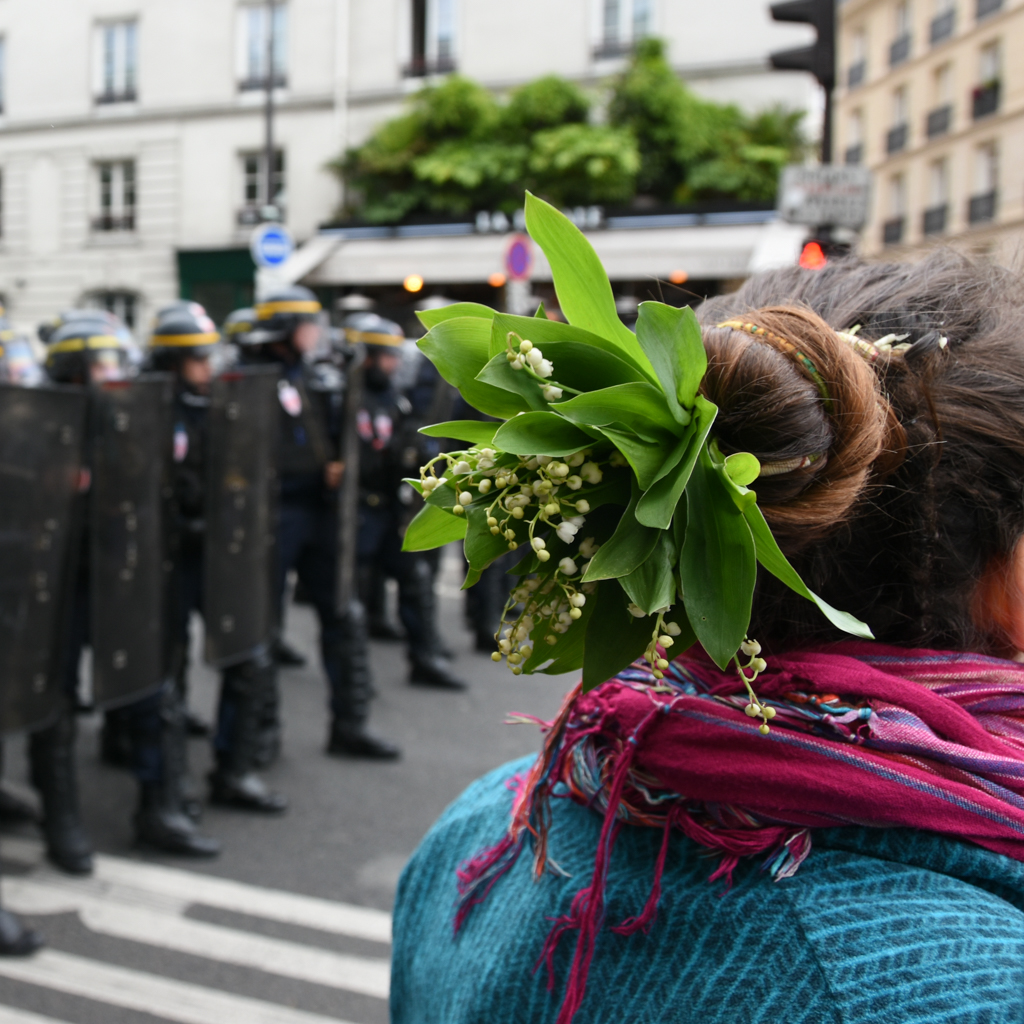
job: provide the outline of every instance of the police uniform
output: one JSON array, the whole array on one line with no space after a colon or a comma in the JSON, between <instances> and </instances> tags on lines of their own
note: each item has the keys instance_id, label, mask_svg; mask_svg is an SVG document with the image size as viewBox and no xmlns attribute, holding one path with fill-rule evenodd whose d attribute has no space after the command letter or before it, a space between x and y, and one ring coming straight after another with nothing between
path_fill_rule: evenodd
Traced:
<instances>
[{"instance_id":1,"label":"police uniform","mask_svg":"<svg viewBox=\"0 0 1024 1024\"><path fill-rule=\"evenodd\" d=\"M256 306L257 320L253 331L246 335L242 360L276 363L281 374L278 385L280 438L279 457L280 496L277 541L278 567L276 584L279 607L283 605L287 576L292 569L319 618L321 656L329 684L332 721L326 749L331 754L387 759L398 757L398 748L366 731L371 687L365 615L361 602L353 599L342 615L337 608L338 546L339 533L337 489L328 487L324 475L329 464L339 462L343 407L343 377L331 362L314 362L295 347L295 337L304 324L318 324L321 308L314 294L299 285L272 295Z\"/></svg>"},{"instance_id":2,"label":"police uniform","mask_svg":"<svg viewBox=\"0 0 1024 1024\"><path fill-rule=\"evenodd\" d=\"M408 397L395 393L390 375L381 368L376 356L387 351L397 352L405 340L399 326L372 313L358 313L346 318L346 334L351 344L366 344L368 355L357 425L360 442L358 563L364 587L374 575L393 577L399 586L399 614L406 633L410 668L409 682L413 684L461 691L466 685L453 674L441 653L434 584L436 563L422 553L401 551L404 529L411 517L413 494L407 494L408 502L402 502L402 493L410 491L401 479L417 473L422 451L417 443L409 443L419 422Z\"/></svg>"}]
</instances>

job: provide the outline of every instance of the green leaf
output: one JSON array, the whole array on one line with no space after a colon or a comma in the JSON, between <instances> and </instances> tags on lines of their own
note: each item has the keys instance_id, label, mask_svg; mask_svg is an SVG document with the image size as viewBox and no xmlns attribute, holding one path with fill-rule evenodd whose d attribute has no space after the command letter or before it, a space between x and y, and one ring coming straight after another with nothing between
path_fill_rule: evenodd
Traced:
<instances>
[{"instance_id":1,"label":"green leaf","mask_svg":"<svg viewBox=\"0 0 1024 1024\"><path fill-rule=\"evenodd\" d=\"M508 541L501 534L492 535L487 524L488 513L486 503L470 506L467 513L468 527L465 538L464 553L470 567L480 573L496 559L508 551ZM524 538L527 530L523 529L522 533Z\"/></svg>"},{"instance_id":2,"label":"green leaf","mask_svg":"<svg viewBox=\"0 0 1024 1024\"><path fill-rule=\"evenodd\" d=\"M464 538L467 532L466 518L451 514L432 504L424 504L407 529L403 540L402 551L415 551L430 550Z\"/></svg>"},{"instance_id":3,"label":"green leaf","mask_svg":"<svg viewBox=\"0 0 1024 1024\"><path fill-rule=\"evenodd\" d=\"M435 326L418 342L418 346L437 368L445 380L457 388L468 403L484 414L506 419L530 407L525 400L514 394L475 379L489 360L490 320L462 317L443 321Z\"/></svg>"},{"instance_id":4,"label":"green leaf","mask_svg":"<svg viewBox=\"0 0 1024 1024\"><path fill-rule=\"evenodd\" d=\"M607 274L589 241L567 218L551 205L527 192L525 206L526 224L530 235L542 249L550 265L560 308L569 322L617 343L634 363L653 376L653 370L632 333L619 319Z\"/></svg>"},{"instance_id":5,"label":"green leaf","mask_svg":"<svg viewBox=\"0 0 1024 1024\"><path fill-rule=\"evenodd\" d=\"M540 386L536 380L523 371L513 370L504 354L499 353L491 358L478 375L477 380L483 384L490 385L521 396L531 410L547 410L548 404L542 397Z\"/></svg>"},{"instance_id":6,"label":"green leaf","mask_svg":"<svg viewBox=\"0 0 1024 1024\"><path fill-rule=\"evenodd\" d=\"M735 484L742 487L747 487L756 480L760 472L760 464L756 457L746 452L737 452L727 457L724 464L726 473Z\"/></svg>"},{"instance_id":7,"label":"green leaf","mask_svg":"<svg viewBox=\"0 0 1024 1024\"><path fill-rule=\"evenodd\" d=\"M553 410L573 422L586 426L601 426L621 422L628 423L630 427L648 431L666 438L680 435L683 431L670 412L663 393L656 386L646 383L629 383L589 392L550 406Z\"/></svg>"},{"instance_id":8,"label":"green leaf","mask_svg":"<svg viewBox=\"0 0 1024 1024\"><path fill-rule=\"evenodd\" d=\"M538 306L533 318L543 319L547 320L547 316L543 301Z\"/></svg>"},{"instance_id":9,"label":"green leaf","mask_svg":"<svg viewBox=\"0 0 1024 1024\"><path fill-rule=\"evenodd\" d=\"M650 556L658 541L659 531L644 526L636 520L634 512L640 493L634 488L630 503L624 511L614 532L608 541L603 544L592 560L583 578L585 582L596 580L619 578L628 575Z\"/></svg>"},{"instance_id":10,"label":"green leaf","mask_svg":"<svg viewBox=\"0 0 1024 1024\"><path fill-rule=\"evenodd\" d=\"M448 438L468 442L474 445L489 445L493 440L493 436L500 423L475 420L455 420L440 423L420 428L418 432L427 436L439 438Z\"/></svg>"},{"instance_id":11,"label":"green leaf","mask_svg":"<svg viewBox=\"0 0 1024 1024\"><path fill-rule=\"evenodd\" d=\"M642 655L651 639L653 627L653 620L636 618L627 611L628 598L617 580L610 580L600 583L595 594L588 598L587 606L594 605L586 634L583 667L583 688L585 692L613 677Z\"/></svg>"},{"instance_id":12,"label":"green leaf","mask_svg":"<svg viewBox=\"0 0 1024 1024\"><path fill-rule=\"evenodd\" d=\"M640 438L623 423L612 426L593 428L616 446L635 472L641 490L646 490L652 485L665 461L665 446L657 441L647 441Z\"/></svg>"},{"instance_id":13,"label":"green leaf","mask_svg":"<svg viewBox=\"0 0 1024 1024\"><path fill-rule=\"evenodd\" d=\"M638 521L645 525L661 529L667 529L681 497L688 483L698 456L704 445L718 411L717 407L698 394L695 404L693 419L687 433L665 464L670 465L675 457L677 461L665 475L659 475L638 503L636 513Z\"/></svg>"},{"instance_id":14,"label":"green leaf","mask_svg":"<svg viewBox=\"0 0 1024 1024\"><path fill-rule=\"evenodd\" d=\"M676 551L669 532L661 532L656 546L647 560L627 576L621 578L619 582L632 601L639 607L649 614L659 609L671 606L676 600L676 590L674 569L676 564Z\"/></svg>"},{"instance_id":15,"label":"green leaf","mask_svg":"<svg viewBox=\"0 0 1024 1024\"><path fill-rule=\"evenodd\" d=\"M425 500L427 504L442 509L450 510L457 502L458 496L455 489L450 484L446 483L435 488Z\"/></svg>"},{"instance_id":16,"label":"green leaf","mask_svg":"<svg viewBox=\"0 0 1024 1024\"><path fill-rule=\"evenodd\" d=\"M702 448L686 490L687 510L686 534L679 564L683 595L688 619L699 641L715 663L724 670L745 637L749 625L756 572L755 548L749 527L715 472L706 448Z\"/></svg>"},{"instance_id":17,"label":"green leaf","mask_svg":"<svg viewBox=\"0 0 1024 1024\"><path fill-rule=\"evenodd\" d=\"M490 346L491 355L507 351L507 340L510 332L541 347L546 357L555 361L555 379L570 384L563 375L562 363L572 353L582 354L585 358L592 357L594 348L614 358L614 364L603 361L604 365L615 366L619 375L606 386L633 381L641 381L657 385L657 380L643 361L638 362L618 344L579 326L558 321L500 313L494 316ZM574 349L562 349L566 343L573 343ZM580 343L588 347L582 350L574 348Z\"/></svg>"},{"instance_id":18,"label":"green leaf","mask_svg":"<svg viewBox=\"0 0 1024 1024\"><path fill-rule=\"evenodd\" d=\"M462 317L470 317L490 320L493 316L495 311L491 307L473 302L461 302L433 309L420 311L416 314L421 323L429 330L438 324L450 319Z\"/></svg>"},{"instance_id":19,"label":"green leaf","mask_svg":"<svg viewBox=\"0 0 1024 1024\"><path fill-rule=\"evenodd\" d=\"M674 415L681 417L684 411L693 406L698 387L706 372L707 360L701 337L700 329L692 310L688 306L682 309L658 302L640 303L636 338L654 367Z\"/></svg>"},{"instance_id":20,"label":"green leaf","mask_svg":"<svg viewBox=\"0 0 1024 1024\"><path fill-rule=\"evenodd\" d=\"M770 572L793 591L813 602L833 625L850 634L867 639L874 639L873 633L867 625L852 615L834 608L808 588L779 547L760 509L755 505L744 510L743 514L753 536L757 560Z\"/></svg>"},{"instance_id":21,"label":"green leaf","mask_svg":"<svg viewBox=\"0 0 1024 1024\"><path fill-rule=\"evenodd\" d=\"M500 427L494 437L494 444L504 451L519 455L531 455L568 456L593 444L593 438L557 414L545 411L525 413L510 420Z\"/></svg>"}]
</instances>

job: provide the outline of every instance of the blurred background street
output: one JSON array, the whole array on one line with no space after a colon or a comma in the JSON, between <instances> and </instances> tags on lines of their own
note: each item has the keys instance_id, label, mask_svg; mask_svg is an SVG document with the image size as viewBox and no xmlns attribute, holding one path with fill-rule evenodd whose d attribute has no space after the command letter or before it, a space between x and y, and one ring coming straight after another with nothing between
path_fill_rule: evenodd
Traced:
<instances>
[{"instance_id":1,"label":"blurred background street","mask_svg":"<svg viewBox=\"0 0 1024 1024\"><path fill-rule=\"evenodd\" d=\"M373 642L375 687L374 726L403 747L403 760L388 765L323 756L328 720L325 687L317 664L315 619L309 607L293 606L288 615L288 639L311 659L307 667L282 672L285 730L283 755L266 777L293 798L286 816L266 818L208 807L203 823L225 843L221 858L207 863L135 854L129 820L136 789L129 774L99 764L96 752L99 715L85 720L79 750L85 820L101 855L95 879L75 880L49 869L25 875L42 853L31 827L0 836L5 904L12 910L40 906L47 899L86 907L86 912L30 913L27 917L46 935L49 950L29 961L0 961L0 1024L36 1024L15 1009L74 1024L144 1024L155 1021L219 1021L225 1024L312 1024L323 1019L382 1024L387 1018L386 979L389 945L360 936L385 930L400 869L434 819L472 780L495 765L538 749L538 732L530 726L502 724L507 711L521 711L550 718L573 680L569 677L513 676L485 654L476 654L462 620L461 556L450 548L438 581L444 635L454 651L456 668L472 685L463 694L408 687L403 644ZM384 912L368 922L340 922L335 933L297 923L304 910L273 905L279 891ZM230 929L230 936L185 934L177 939L197 952L182 953L169 933L168 912L178 921L205 922ZM209 721L216 690L212 672L196 669L193 707ZM237 881L251 887L232 894L203 895L181 872ZM26 784L21 741L7 744L7 775L12 782ZM201 782L210 763L207 741L190 741L192 775ZM283 949L233 949L232 939L268 937L291 944ZM85 924L98 894L106 898L112 918ZM369 965L329 959L320 966L310 949L367 959ZM322 926L337 908L313 905L306 912ZM202 993L161 989L157 982L170 980L202 988ZM153 875L126 875L122 862L152 866ZM19 892L18 878L30 878L46 891ZM145 1012L118 1004L130 999L133 984ZM51 977L45 958L67 954L83 962L55 960ZM137 924L145 941L117 936ZM130 920L140 910L156 915L151 922ZM273 965L272 969L237 964L245 959ZM303 980L319 969L322 981ZM236 999L210 1000L225 992ZM160 864L172 870L162 878Z\"/></svg>"}]
</instances>

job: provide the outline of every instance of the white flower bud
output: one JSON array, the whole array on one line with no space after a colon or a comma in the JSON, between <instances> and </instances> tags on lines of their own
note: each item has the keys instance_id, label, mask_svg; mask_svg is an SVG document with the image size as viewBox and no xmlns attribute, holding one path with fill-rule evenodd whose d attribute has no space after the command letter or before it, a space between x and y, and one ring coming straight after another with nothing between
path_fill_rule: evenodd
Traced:
<instances>
[{"instance_id":1,"label":"white flower bud","mask_svg":"<svg viewBox=\"0 0 1024 1024\"><path fill-rule=\"evenodd\" d=\"M572 517L565 517L565 521L580 529L584 525L586 520L583 516L574 516Z\"/></svg>"},{"instance_id":2,"label":"white flower bud","mask_svg":"<svg viewBox=\"0 0 1024 1024\"><path fill-rule=\"evenodd\" d=\"M740 646L742 653L749 657L753 657L761 653L761 645L755 640L745 640Z\"/></svg>"},{"instance_id":3,"label":"white flower bud","mask_svg":"<svg viewBox=\"0 0 1024 1024\"><path fill-rule=\"evenodd\" d=\"M460 515L464 514L464 507L460 504L455 504L452 509L452 512L456 515Z\"/></svg>"},{"instance_id":4,"label":"white flower bud","mask_svg":"<svg viewBox=\"0 0 1024 1024\"><path fill-rule=\"evenodd\" d=\"M485 494L489 492L493 485L490 479L484 478L478 485L478 489L481 494Z\"/></svg>"},{"instance_id":5,"label":"white flower bud","mask_svg":"<svg viewBox=\"0 0 1024 1024\"><path fill-rule=\"evenodd\" d=\"M551 361L544 359L538 364L535 364L534 368L537 375L543 379L551 377L553 373L553 365Z\"/></svg>"},{"instance_id":6,"label":"white flower bud","mask_svg":"<svg viewBox=\"0 0 1024 1024\"><path fill-rule=\"evenodd\" d=\"M522 360L518 358L516 358L511 361L511 367L515 370L521 370L524 368L524 364Z\"/></svg>"},{"instance_id":7,"label":"white flower bud","mask_svg":"<svg viewBox=\"0 0 1024 1024\"><path fill-rule=\"evenodd\" d=\"M552 502L546 505L545 505L543 510L546 515L551 516L558 514L560 507L557 502Z\"/></svg>"},{"instance_id":8,"label":"white flower bud","mask_svg":"<svg viewBox=\"0 0 1024 1024\"><path fill-rule=\"evenodd\" d=\"M538 551L543 549L546 547L546 543L543 538L536 537L531 541L533 549Z\"/></svg>"},{"instance_id":9,"label":"white flower bud","mask_svg":"<svg viewBox=\"0 0 1024 1024\"><path fill-rule=\"evenodd\" d=\"M572 543L578 530L574 525L564 520L556 529L556 533L560 540L567 544Z\"/></svg>"},{"instance_id":10,"label":"white flower bud","mask_svg":"<svg viewBox=\"0 0 1024 1024\"><path fill-rule=\"evenodd\" d=\"M585 482L592 484L599 484L603 478L603 473L596 463L588 462L583 465L580 470L580 475Z\"/></svg>"},{"instance_id":11,"label":"white flower bud","mask_svg":"<svg viewBox=\"0 0 1024 1024\"><path fill-rule=\"evenodd\" d=\"M555 645L557 642L557 637L553 635L549 634L545 638L546 643L550 645Z\"/></svg>"},{"instance_id":12,"label":"white flower bud","mask_svg":"<svg viewBox=\"0 0 1024 1024\"><path fill-rule=\"evenodd\" d=\"M581 556L585 558L592 558L600 548L593 537L587 537L580 545L579 551Z\"/></svg>"},{"instance_id":13,"label":"white flower bud","mask_svg":"<svg viewBox=\"0 0 1024 1024\"><path fill-rule=\"evenodd\" d=\"M548 472L551 477L560 478L568 477L569 472L569 466L563 462L552 461L548 466Z\"/></svg>"},{"instance_id":14,"label":"white flower bud","mask_svg":"<svg viewBox=\"0 0 1024 1024\"><path fill-rule=\"evenodd\" d=\"M659 644L663 647L668 648L672 646L674 642L673 638L666 634L662 634L658 639Z\"/></svg>"},{"instance_id":15,"label":"white flower bud","mask_svg":"<svg viewBox=\"0 0 1024 1024\"><path fill-rule=\"evenodd\" d=\"M499 662L503 659L499 652L496 651L491 654L491 660L495 662Z\"/></svg>"},{"instance_id":16,"label":"white flower bud","mask_svg":"<svg viewBox=\"0 0 1024 1024\"><path fill-rule=\"evenodd\" d=\"M577 593L570 598L570 604L576 608L582 608L586 603L586 598L583 594Z\"/></svg>"},{"instance_id":17,"label":"white flower bud","mask_svg":"<svg viewBox=\"0 0 1024 1024\"><path fill-rule=\"evenodd\" d=\"M428 495L436 488L437 484L436 478L430 477L426 477L421 483L423 494Z\"/></svg>"},{"instance_id":18,"label":"white flower bud","mask_svg":"<svg viewBox=\"0 0 1024 1024\"><path fill-rule=\"evenodd\" d=\"M573 468L580 467L586 459L585 453L581 451L574 454L567 459L568 465Z\"/></svg>"},{"instance_id":19,"label":"white flower bud","mask_svg":"<svg viewBox=\"0 0 1024 1024\"><path fill-rule=\"evenodd\" d=\"M500 489L504 489L507 485L507 479L502 476L498 476L495 480L495 486Z\"/></svg>"},{"instance_id":20,"label":"white flower bud","mask_svg":"<svg viewBox=\"0 0 1024 1024\"><path fill-rule=\"evenodd\" d=\"M572 607L568 613L571 619L578 620L582 615L582 611L577 607Z\"/></svg>"},{"instance_id":21,"label":"white flower bud","mask_svg":"<svg viewBox=\"0 0 1024 1024\"><path fill-rule=\"evenodd\" d=\"M671 636L678 636L681 632L680 626L675 622L669 622L664 624L664 628L666 633Z\"/></svg>"},{"instance_id":22,"label":"white flower bud","mask_svg":"<svg viewBox=\"0 0 1024 1024\"><path fill-rule=\"evenodd\" d=\"M582 514L590 512L590 503L585 499L581 499L575 503L575 507L578 512Z\"/></svg>"},{"instance_id":23,"label":"white flower bud","mask_svg":"<svg viewBox=\"0 0 1024 1024\"><path fill-rule=\"evenodd\" d=\"M526 357L531 366L535 368L544 360L543 354L541 349L531 345L531 349L527 352Z\"/></svg>"},{"instance_id":24,"label":"white flower bud","mask_svg":"<svg viewBox=\"0 0 1024 1024\"><path fill-rule=\"evenodd\" d=\"M498 644L499 649L501 652L506 654L511 651L512 645L510 640L506 638L502 638Z\"/></svg>"},{"instance_id":25,"label":"white flower bud","mask_svg":"<svg viewBox=\"0 0 1024 1024\"><path fill-rule=\"evenodd\" d=\"M477 470L480 471L490 470L494 467L494 463L493 459L485 457L478 458L477 466Z\"/></svg>"},{"instance_id":26,"label":"white flower bud","mask_svg":"<svg viewBox=\"0 0 1024 1024\"><path fill-rule=\"evenodd\" d=\"M511 512L512 517L518 519L522 519L524 516L524 511L522 507L517 505L517 506L512 507Z\"/></svg>"},{"instance_id":27,"label":"white flower bud","mask_svg":"<svg viewBox=\"0 0 1024 1024\"><path fill-rule=\"evenodd\" d=\"M473 495L467 491L462 491L458 497L459 503L465 506L470 504L473 499Z\"/></svg>"},{"instance_id":28,"label":"white flower bud","mask_svg":"<svg viewBox=\"0 0 1024 1024\"><path fill-rule=\"evenodd\" d=\"M524 354L528 354L534 347L532 341L524 339L519 342L519 351Z\"/></svg>"},{"instance_id":29,"label":"white flower bud","mask_svg":"<svg viewBox=\"0 0 1024 1024\"><path fill-rule=\"evenodd\" d=\"M455 475L464 475L472 472L472 468L468 462L464 460L461 460L456 463L452 470Z\"/></svg>"},{"instance_id":30,"label":"white flower bud","mask_svg":"<svg viewBox=\"0 0 1024 1024\"><path fill-rule=\"evenodd\" d=\"M514 472L508 477L508 483L513 486L517 485L519 481L518 475Z\"/></svg>"},{"instance_id":31,"label":"white flower bud","mask_svg":"<svg viewBox=\"0 0 1024 1024\"><path fill-rule=\"evenodd\" d=\"M543 549L536 552L536 555L539 561L543 562L547 562L551 556L549 551Z\"/></svg>"},{"instance_id":32,"label":"white flower bud","mask_svg":"<svg viewBox=\"0 0 1024 1024\"><path fill-rule=\"evenodd\" d=\"M577 475L570 475L565 482L570 490L577 490L582 487L583 481L581 477Z\"/></svg>"},{"instance_id":33,"label":"white flower bud","mask_svg":"<svg viewBox=\"0 0 1024 1024\"><path fill-rule=\"evenodd\" d=\"M764 672L767 668L767 662L763 659L758 657L753 660L751 667L753 670L759 673Z\"/></svg>"},{"instance_id":34,"label":"white flower bud","mask_svg":"<svg viewBox=\"0 0 1024 1024\"><path fill-rule=\"evenodd\" d=\"M750 703L745 706L744 710L747 716L753 718L758 716L759 712L757 705Z\"/></svg>"},{"instance_id":35,"label":"white flower bud","mask_svg":"<svg viewBox=\"0 0 1024 1024\"><path fill-rule=\"evenodd\" d=\"M628 610L631 615L637 618L645 618L647 613L634 603L630 602L628 606Z\"/></svg>"},{"instance_id":36,"label":"white flower bud","mask_svg":"<svg viewBox=\"0 0 1024 1024\"><path fill-rule=\"evenodd\" d=\"M542 389L542 395L545 400L549 402L558 402L563 396L563 390L557 386L551 385L545 385Z\"/></svg>"}]
</instances>

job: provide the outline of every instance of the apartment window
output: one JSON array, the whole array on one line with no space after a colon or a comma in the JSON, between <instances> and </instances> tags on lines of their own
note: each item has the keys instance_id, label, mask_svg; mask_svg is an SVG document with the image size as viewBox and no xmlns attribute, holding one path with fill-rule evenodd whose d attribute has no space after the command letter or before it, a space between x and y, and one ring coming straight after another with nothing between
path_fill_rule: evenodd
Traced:
<instances>
[{"instance_id":1,"label":"apartment window","mask_svg":"<svg viewBox=\"0 0 1024 1024\"><path fill-rule=\"evenodd\" d=\"M600 18L598 39L594 47L593 54L597 59L618 57L629 52L636 40L643 38L651 33L653 26L653 0L599 0Z\"/></svg>"},{"instance_id":2,"label":"apartment window","mask_svg":"<svg viewBox=\"0 0 1024 1024\"><path fill-rule=\"evenodd\" d=\"M3 169L0 169L0 240L4 235L5 211L5 178ZM0 304L1 309L3 304Z\"/></svg>"},{"instance_id":3,"label":"apartment window","mask_svg":"<svg viewBox=\"0 0 1024 1024\"><path fill-rule=\"evenodd\" d=\"M890 66L895 66L907 60L910 55L911 47L911 22L912 16L910 4L906 0L897 4L895 10L894 35L889 54Z\"/></svg>"},{"instance_id":4,"label":"apartment window","mask_svg":"<svg viewBox=\"0 0 1024 1024\"><path fill-rule=\"evenodd\" d=\"M0 35L0 115L4 114L6 105L5 100L6 64L6 41L4 37Z\"/></svg>"},{"instance_id":5,"label":"apartment window","mask_svg":"<svg viewBox=\"0 0 1024 1024\"><path fill-rule=\"evenodd\" d=\"M933 75L932 90L934 105L927 115L926 132L928 139L934 138L949 131L952 123L952 66L949 62L936 69Z\"/></svg>"},{"instance_id":6,"label":"apartment window","mask_svg":"<svg viewBox=\"0 0 1024 1024\"><path fill-rule=\"evenodd\" d=\"M995 142L987 142L976 148L974 175L975 179L974 192L969 201L968 212L968 220L972 225L994 220L998 190L998 150Z\"/></svg>"},{"instance_id":7,"label":"apartment window","mask_svg":"<svg viewBox=\"0 0 1024 1024\"><path fill-rule=\"evenodd\" d=\"M864 120L862 110L856 109L850 112L847 128L847 146L845 152L845 163L849 165L857 165L863 162L863 143L864 133L863 128Z\"/></svg>"},{"instance_id":8,"label":"apartment window","mask_svg":"<svg viewBox=\"0 0 1024 1024\"><path fill-rule=\"evenodd\" d=\"M92 222L93 230L99 232L122 232L135 230L136 200L136 168L133 160L99 162L95 166L95 181L97 193L97 213Z\"/></svg>"},{"instance_id":9,"label":"apartment window","mask_svg":"<svg viewBox=\"0 0 1024 1024\"><path fill-rule=\"evenodd\" d=\"M272 67L272 85L281 89L287 85L287 5L281 1L269 5L262 3L244 4L239 10L239 65L238 72L240 90L252 90L265 89ZM271 52L268 62L268 48Z\"/></svg>"},{"instance_id":10,"label":"apartment window","mask_svg":"<svg viewBox=\"0 0 1024 1024\"><path fill-rule=\"evenodd\" d=\"M96 29L95 82L95 100L97 104L109 104L135 101L137 97L137 23L133 19L99 24Z\"/></svg>"},{"instance_id":11,"label":"apartment window","mask_svg":"<svg viewBox=\"0 0 1024 1024\"><path fill-rule=\"evenodd\" d=\"M1001 10L1003 6L1003 0L976 0L976 16L977 20L981 20Z\"/></svg>"},{"instance_id":12,"label":"apartment window","mask_svg":"<svg viewBox=\"0 0 1024 1024\"><path fill-rule=\"evenodd\" d=\"M412 26L411 60L404 70L406 77L418 77L455 71L456 0L411 0Z\"/></svg>"},{"instance_id":13,"label":"apartment window","mask_svg":"<svg viewBox=\"0 0 1024 1024\"><path fill-rule=\"evenodd\" d=\"M907 145L909 133L908 123L909 119L909 111L908 86L902 85L893 92L892 103L892 126L887 133L886 140L886 152L890 154L903 150Z\"/></svg>"},{"instance_id":14,"label":"apartment window","mask_svg":"<svg viewBox=\"0 0 1024 1024\"><path fill-rule=\"evenodd\" d=\"M135 293L117 290L92 292L86 295L83 301L83 305L89 308L106 310L119 317L124 324L130 329L134 329L137 321L138 298Z\"/></svg>"},{"instance_id":15,"label":"apartment window","mask_svg":"<svg viewBox=\"0 0 1024 1024\"><path fill-rule=\"evenodd\" d=\"M863 84L866 78L867 39L865 28L858 28L850 35L850 63L847 73L847 84L850 89L856 88Z\"/></svg>"},{"instance_id":16,"label":"apartment window","mask_svg":"<svg viewBox=\"0 0 1024 1024\"><path fill-rule=\"evenodd\" d=\"M975 120L988 116L996 112L999 108L1000 94L1001 53L998 41L994 41L981 48L979 56L979 75L980 83L972 92L972 115Z\"/></svg>"},{"instance_id":17,"label":"apartment window","mask_svg":"<svg viewBox=\"0 0 1024 1024\"><path fill-rule=\"evenodd\" d=\"M949 176L948 159L942 158L931 163L929 167L929 205L924 212L922 230L925 235L939 234L945 231L948 211L949 187Z\"/></svg>"},{"instance_id":18,"label":"apartment window","mask_svg":"<svg viewBox=\"0 0 1024 1024\"><path fill-rule=\"evenodd\" d=\"M274 157L273 180L273 194L268 204L267 191L266 158L265 152L249 153L241 155L242 181L242 202L237 218L239 225L245 226L258 224L264 219L263 212L265 206L272 205L276 207L279 215L283 212L285 197L285 155L283 150L276 150Z\"/></svg>"},{"instance_id":19,"label":"apartment window","mask_svg":"<svg viewBox=\"0 0 1024 1024\"><path fill-rule=\"evenodd\" d=\"M889 181L888 195L889 217L883 224L883 243L887 245L896 244L902 241L903 237L906 202L906 185L905 176L901 173L891 177Z\"/></svg>"},{"instance_id":20,"label":"apartment window","mask_svg":"<svg viewBox=\"0 0 1024 1024\"><path fill-rule=\"evenodd\" d=\"M930 24L929 36L931 45L937 45L952 37L955 27L956 12L955 0L937 0L935 14Z\"/></svg>"}]
</instances>

